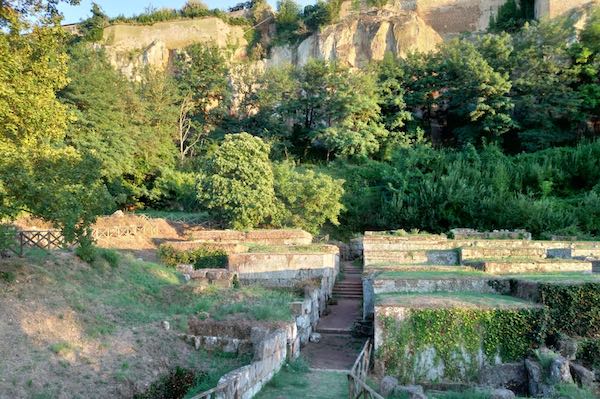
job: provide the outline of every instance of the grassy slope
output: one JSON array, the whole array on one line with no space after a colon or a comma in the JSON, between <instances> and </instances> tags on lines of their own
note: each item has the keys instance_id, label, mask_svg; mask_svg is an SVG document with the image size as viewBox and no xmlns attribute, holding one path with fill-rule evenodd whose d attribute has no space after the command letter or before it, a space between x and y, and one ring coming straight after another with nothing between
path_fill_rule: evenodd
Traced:
<instances>
[{"instance_id":1,"label":"grassy slope","mask_svg":"<svg viewBox=\"0 0 600 399\"><path fill-rule=\"evenodd\" d=\"M0 262L0 271L9 272L11 282L0 280L0 321L0 342L0 365L0 397L39 398L74 398L129 397L170 369L177 366L210 371L208 386L227 371L240 366L249 360L196 351L177 336L177 330L185 331L188 316L201 311L207 312L214 318L244 318L254 320L280 320L291 318L289 302L294 297L290 294L251 287L237 290L214 289L198 294L183 283L179 275L169 268L124 257L115 269L102 260L91 266L80 261L71 254L59 253L48 255L38 252L25 259L4 260ZM166 331L159 327L162 320L168 320L175 331Z\"/></svg>"}]
</instances>

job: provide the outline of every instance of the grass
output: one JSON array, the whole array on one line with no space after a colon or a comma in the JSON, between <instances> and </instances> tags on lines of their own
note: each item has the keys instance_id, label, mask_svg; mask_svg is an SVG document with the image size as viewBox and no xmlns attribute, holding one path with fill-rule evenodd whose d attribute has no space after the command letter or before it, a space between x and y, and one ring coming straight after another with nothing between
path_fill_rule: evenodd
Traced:
<instances>
[{"instance_id":1,"label":"grass","mask_svg":"<svg viewBox=\"0 0 600 399\"><path fill-rule=\"evenodd\" d=\"M531 303L514 297L503 295L466 292L436 292L427 294L411 293L385 293L376 295L376 302L380 304L404 306L419 308L468 307L491 308L521 308L523 307L536 306Z\"/></svg>"},{"instance_id":2,"label":"grass","mask_svg":"<svg viewBox=\"0 0 600 399\"><path fill-rule=\"evenodd\" d=\"M308 366L304 360L300 359L293 362L286 364L278 374L268 383L263 388L255 397L257 399L295 399L299 398L308 399L337 399L347 397L348 393L347 379L346 374L341 372L313 371L309 370Z\"/></svg>"},{"instance_id":3,"label":"grass","mask_svg":"<svg viewBox=\"0 0 600 399\"><path fill-rule=\"evenodd\" d=\"M600 282L600 274L595 274L579 272L563 272L561 273L539 273L517 274L512 274L506 275L504 277L519 280L524 280L538 282L546 282L571 283Z\"/></svg>"},{"instance_id":4,"label":"grass","mask_svg":"<svg viewBox=\"0 0 600 399\"><path fill-rule=\"evenodd\" d=\"M557 399L561 398L578 399L596 399L599 397L589 390L580 388L574 384L560 384L555 387L556 389L555 393L553 397Z\"/></svg>"},{"instance_id":5,"label":"grass","mask_svg":"<svg viewBox=\"0 0 600 399\"><path fill-rule=\"evenodd\" d=\"M408 270L410 271L385 271L377 275L376 279L380 280L387 279L439 279L462 278L483 277L490 278L490 274L474 270L461 270L451 271L430 270L420 271Z\"/></svg>"},{"instance_id":6,"label":"grass","mask_svg":"<svg viewBox=\"0 0 600 399\"><path fill-rule=\"evenodd\" d=\"M474 390L470 389L462 392L457 392L451 391L433 394L431 397L435 399L488 399L492 396L488 391Z\"/></svg>"},{"instance_id":7,"label":"grass","mask_svg":"<svg viewBox=\"0 0 600 399\"><path fill-rule=\"evenodd\" d=\"M173 269L161 265L136 260L130 256L120 256L120 267L114 268L107 263L90 266L79 264L64 265L59 260L54 267L36 266L39 272L46 275L46 279L58 290L62 291L70 306L80 312L84 318L87 334L95 337L111 333L117 325L130 326L170 319L173 326L184 325L181 321L198 312L208 312L213 319L224 319L230 317L261 321L290 320L292 316L289 303L298 299L295 293L252 286L238 288L219 288L211 285L201 293L194 292L189 285L185 285L180 274ZM95 310L99 307L111 309L112 318L97 318Z\"/></svg>"},{"instance_id":8,"label":"grass","mask_svg":"<svg viewBox=\"0 0 600 399\"><path fill-rule=\"evenodd\" d=\"M522 257L518 256L510 256L508 257L495 257L485 258L465 259L464 262L487 262L510 263L531 263L535 262L540 263L569 263L582 262L582 261L571 259L549 258Z\"/></svg>"},{"instance_id":9,"label":"grass","mask_svg":"<svg viewBox=\"0 0 600 399\"><path fill-rule=\"evenodd\" d=\"M72 351L73 349L72 345L70 343L66 342L59 342L49 346L50 351L57 355L65 355Z\"/></svg>"}]
</instances>

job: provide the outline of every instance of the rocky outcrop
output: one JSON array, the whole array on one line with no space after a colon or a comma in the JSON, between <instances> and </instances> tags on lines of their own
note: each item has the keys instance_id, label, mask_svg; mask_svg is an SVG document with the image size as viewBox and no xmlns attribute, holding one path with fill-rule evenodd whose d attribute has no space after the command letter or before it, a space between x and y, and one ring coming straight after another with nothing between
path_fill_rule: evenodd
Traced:
<instances>
[{"instance_id":1,"label":"rocky outcrop","mask_svg":"<svg viewBox=\"0 0 600 399\"><path fill-rule=\"evenodd\" d=\"M229 25L220 18L212 17L205 18L187 19L156 23L151 25L119 24L109 26L104 29L103 38L100 44L105 50L111 63L125 75L131 78L135 78L140 69L146 66L150 66L159 70L165 70L169 65L175 51L180 50L194 43L213 43L224 49L232 49L227 55L233 60L244 59L247 43L244 34L244 28L240 26Z\"/></svg>"},{"instance_id":2,"label":"rocky outcrop","mask_svg":"<svg viewBox=\"0 0 600 399\"><path fill-rule=\"evenodd\" d=\"M487 29L490 19L507 0L389 0L385 6L370 8L364 0L358 8L355 2L349 0L342 3L338 23L325 27L321 31L310 36L296 46L280 46L272 48L266 64L270 66L289 64L301 66L313 58L329 61L336 61L352 67L361 67L373 60L380 60L388 52L401 58L411 51L431 51L444 39L466 32L481 32ZM229 25L217 16L161 22L150 25L118 24L106 27L100 46L105 49L112 64L130 78L137 78L141 69L148 66L161 70L167 69L175 52L195 43L213 42L221 48L227 49L226 54L232 62L246 59L247 40L243 37L246 27ZM536 18L557 16L591 3L599 4L600 0L535 0ZM267 45L273 35L274 24L266 24L259 28L263 47ZM66 26L72 30L76 27Z\"/></svg>"},{"instance_id":3,"label":"rocky outcrop","mask_svg":"<svg viewBox=\"0 0 600 399\"><path fill-rule=\"evenodd\" d=\"M370 12L357 14L348 17L339 23L326 27L320 32L312 35L303 41L296 47L285 46L272 48L269 65L280 65L289 63L300 66L304 65L311 59L316 59L339 62L352 67L363 67L372 60L381 60L387 52L402 57L413 51L432 51L443 38L429 26L414 11L379 9L374 9Z\"/></svg>"}]
</instances>

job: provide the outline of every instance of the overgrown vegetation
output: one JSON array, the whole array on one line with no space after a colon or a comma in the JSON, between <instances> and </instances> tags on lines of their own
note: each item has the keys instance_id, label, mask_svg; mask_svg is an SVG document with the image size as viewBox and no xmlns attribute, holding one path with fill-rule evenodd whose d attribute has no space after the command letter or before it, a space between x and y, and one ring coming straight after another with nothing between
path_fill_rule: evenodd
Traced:
<instances>
[{"instance_id":1,"label":"overgrown vegetation","mask_svg":"<svg viewBox=\"0 0 600 399\"><path fill-rule=\"evenodd\" d=\"M383 319L383 343L379 350L378 356L385 364L387 372L398 377L402 382L409 383L415 379L418 380L423 376L415 374L428 372L415 367L418 356L433 356L434 366L444 363L444 377L453 380L470 381L477 377L478 361L478 353L482 349L486 360L491 361L498 355L505 362L522 359L534 348L542 343L545 335L544 309L457 309L413 309L409 311L406 318L401 323L390 317ZM422 354L427 350L431 351L431 347L436 353Z\"/></svg>"},{"instance_id":2,"label":"overgrown vegetation","mask_svg":"<svg viewBox=\"0 0 600 399\"><path fill-rule=\"evenodd\" d=\"M540 302L548 307L550 318L550 331L555 334L562 333L572 336L583 337L596 338L600 337L600 315L598 311L600 308L600 283L566 284L547 284L543 283L539 285L540 298Z\"/></svg>"},{"instance_id":3,"label":"overgrown vegetation","mask_svg":"<svg viewBox=\"0 0 600 399\"><path fill-rule=\"evenodd\" d=\"M0 96L3 159L0 163L1 216L11 218L24 210L52 221L71 240L89 244L89 227L97 215L119 208L196 212L231 228L300 227L315 233L330 233L341 237L365 230L416 229L437 233L461 226L481 229L524 228L540 239L556 233L588 238L600 235L600 214L598 121L600 117L599 11L592 12L579 36L569 18L520 24L530 16L530 3L508 3L495 24L496 32L442 42L437 52L412 54L403 59L386 58L358 72L334 63L313 60L298 68L284 67L259 71L241 64L232 69L225 50L209 43L193 45L176 54L172 76L152 70L136 70L137 80L128 80L115 70L102 51L66 37L53 19L38 19L33 26L25 14L3 12L0 53L4 92ZM341 1L321 1L302 10L291 0L280 1L278 13L272 14L263 0L252 3L248 14L255 25L274 16L281 40L295 40L339 18ZM82 25L84 36L95 41L107 17L95 6L91 18ZM200 16L210 11L197 2L186 5L177 15ZM173 12L150 12L140 23L172 18ZM268 45L268 29L255 26L256 44Z\"/></svg>"},{"instance_id":4,"label":"overgrown vegetation","mask_svg":"<svg viewBox=\"0 0 600 399\"><path fill-rule=\"evenodd\" d=\"M159 256L162 262L167 265L173 267L177 266L179 264L192 264L195 269L212 268L227 268L227 253L222 250L211 248L210 245L192 250L181 251L176 249L172 246L167 244L162 244L159 248Z\"/></svg>"},{"instance_id":5,"label":"overgrown vegetation","mask_svg":"<svg viewBox=\"0 0 600 399\"><path fill-rule=\"evenodd\" d=\"M600 338L589 338L580 341L578 345L578 350L576 355L578 359L582 361L587 366L596 369L600 368Z\"/></svg>"}]
</instances>

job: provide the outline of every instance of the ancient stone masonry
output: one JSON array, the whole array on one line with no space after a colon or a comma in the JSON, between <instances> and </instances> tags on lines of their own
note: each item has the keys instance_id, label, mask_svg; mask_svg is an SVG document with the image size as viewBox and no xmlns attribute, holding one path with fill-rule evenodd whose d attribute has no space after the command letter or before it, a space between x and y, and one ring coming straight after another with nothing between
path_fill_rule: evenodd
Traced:
<instances>
[{"instance_id":1,"label":"ancient stone masonry","mask_svg":"<svg viewBox=\"0 0 600 399\"><path fill-rule=\"evenodd\" d=\"M377 373L390 375L405 384L446 382L451 383L477 383L508 395L551 395L553 387L538 376L543 372L553 376L556 383L576 381L582 387L594 387L593 372L575 362L576 345L555 344L562 355L555 357L549 369L542 371L541 360L527 358L533 349L545 350L546 338L557 333L567 341L570 337L597 337L597 312L600 277L595 274L600 260L600 242L556 241L534 241L526 231L479 232L467 229L453 230L456 239L448 239L445 235L413 234L402 231L380 232L365 232L362 245L365 267L363 277L363 317L374 321Z\"/></svg>"},{"instance_id":2,"label":"ancient stone masonry","mask_svg":"<svg viewBox=\"0 0 600 399\"><path fill-rule=\"evenodd\" d=\"M213 350L217 349L231 353L253 353L253 358L250 364L234 370L220 378L213 397L221 399L250 399L280 370L285 361L297 358L299 354L300 342L295 322L290 322L284 326L276 327L253 325L243 322L217 322L192 319L190 323L190 334L182 337L195 345L197 349ZM200 393L199 397L207 397Z\"/></svg>"}]
</instances>

